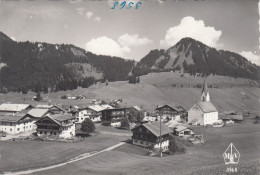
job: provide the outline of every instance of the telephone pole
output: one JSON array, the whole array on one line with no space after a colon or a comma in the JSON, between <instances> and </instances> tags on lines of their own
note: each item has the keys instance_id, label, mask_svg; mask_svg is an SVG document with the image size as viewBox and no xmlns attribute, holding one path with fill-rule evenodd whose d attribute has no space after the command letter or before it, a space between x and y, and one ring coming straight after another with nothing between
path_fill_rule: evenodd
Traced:
<instances>
[{"instance_id":1,"label":"telephone pole","mask_svg":"<svg viewBox=\"0 0 260 175\"><path fill-rule=\"evenodd\" d=\"M159 116L160 118L160 134L159 141L160 143L159 142L160 146L160 157L162 157L162 148L161 135L161 115Z\"/></svg>"}]
</instances>

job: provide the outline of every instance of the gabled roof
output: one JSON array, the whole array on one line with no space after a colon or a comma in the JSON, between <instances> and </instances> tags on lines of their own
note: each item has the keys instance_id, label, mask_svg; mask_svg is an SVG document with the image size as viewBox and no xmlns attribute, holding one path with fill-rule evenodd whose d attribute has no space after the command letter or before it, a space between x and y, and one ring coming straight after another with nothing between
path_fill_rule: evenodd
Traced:
<instances>
[{"instance_id":1,"label":"gabled roof","mask_svg":"<svg viewBox=\"0 0 260 175\"><path fill-rule=\"evenodd\" d=\"M142 125L156 136L159 137L160 135L160 122L158 122L154 121L156 122L151 122L142 124ZM161 135L163 135L168 134L173 132L172 130L162 123L161 124Z\"/></svg>"},{"instance_id":2,"label":"gabled roof","mask_svg":"<svg viewBox=\"0 0 260 175\"><path fill-rule=\"evenodd\" d=\"M27 114L31 115L33 117L39 118L44 116L45 115L49 112L49 109L44 109L38 108L40 109L37 108L33 108L35 109L31 109Z\"/></svg>"},{"instance_id":3,"label":"gabled roof","mask_svg":"<svg viewBox=\"0 0 260 175\"><path fill-rule=\"evenodd\" d=\"M26 109L32 105L28 104L14 104L4 103L0 105L0 111L8 111L15 112L19 112Z\"/></svg>"},{"instance_id":4,"label":"gabled roof","mask_svg":"<svg viewBox=\"0 0 260 175\"><path fill-rule=\"evenodd\" d=\"M59 125L62 125L61 122L68 120L74 119L74 117L68 114L63 115L59 114L55 114L55 115L46 116L40 119L35 123L37 123L43 119L44 118L49 118L50 119Z\"/></svg>"},{"instance_id":5,"label":"gabled roof","mask_svg":"<svg viewBox=\"0 0 260 175\"><path fill-rule=\"evenodd\" d=\"M99 112L107 108L104 107L99 105L91 105L89 106L88 107L88 108L97 112Z\"/></svg>"},{"instance_id":6,"label":"gabled roof","mask_svg":"<svg viewBox=\"0 0 260 175\"><path fill-rule=\"evenodd\" d=\"M62 111L67 111L61 107L60 107L56 105L37 105L36 108L46 109L50 109L54 107L55 107L61 110Z\"/></svg>"},{"instance_id":7,"label":"gabled roof","mask_svg":"<svg viewBox=\"0 0 260 175\"><path fill-rule=\"evenodd\" d=\"M9 122L17 122L23 119L24 117L25 119L26 113L18 113L14 115L6 114L1 114L0 117L0 121Z\"/></svg>"},{"instance_id":8,"label":"gabled roof","mask_svg":"<svg viewBox=\"0 0 260 175\"><path fill-rule=\"evenodd\" d=\"M214 105L209 101L199 101L201 102L197 102L197 104L201 109L202 111L206 113L211 112L217 112L218 111Z\"/></svg>"},{"instance_id":9,"label":"gabled roof","mask_svg":"<svg viewBox=\"0 0 260 175\"><path fill-rule=\"evenodd\" d=\"M56 115L52 115L49 117L59 122L62 122L68 120L69 120L76 118L68 114L63 115L65 114L62 115L60 114L54 114Z\"/></svg>"},{"instance_id":10,"label":"gabled roof","mask_svg":"<svg viewBox=\"0 0 260 175\"><path fill-rule=\"evenodd\" d=\"M175 127L177 128L175 129L178 133L179 132L190 128L180 125Z\"/></svg>"}]
</instances>

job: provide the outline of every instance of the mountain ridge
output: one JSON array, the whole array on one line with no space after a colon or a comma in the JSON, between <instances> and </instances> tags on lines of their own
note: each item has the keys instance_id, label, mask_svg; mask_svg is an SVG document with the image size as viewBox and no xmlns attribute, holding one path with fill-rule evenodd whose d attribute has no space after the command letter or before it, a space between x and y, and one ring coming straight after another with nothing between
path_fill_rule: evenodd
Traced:
<instances>
[{"instance_id":1,"label":"mountain ridge","mask_svg":"<svg viewBox=\"0 0 260 175\"><path fill-rule=\"evenodd\" d=\"M238 77L254 79L259 79L260 67L252 63L242 56L234 52L227 51L223 50L217 50L214 48L208 46L201 42L188 37L187 38L183 38L177 43L173 46L166 50L162 49L160 50L156 49L151 51L143 58L138 63L133 71L133 73L139 76L144 75L150 72L178 71L189 73L195 75L196 73L200 73L204 75L216 74L220 75Z\"/></svg>"},{"instance_id":2,"label":"mountain ridge","mask_svg":"<svg viewBox=\"0 0 260 175\"><path fill-rule=\"evenodd\" d=\"M207 76L213 74L259 80L260 71L260 67L250 62L245 58L238 54L233 52L221 50L217 50L191 38L183 38L173 46L167 49L158 49L152 50L138 62L117 57L94 54L71 44L53 44L42 42L28 42L30 41L20 42L15 41L0 31L0 89L5 88L14 91L22 91L27 92L28 90L41 91L49 91L45 89L51 88L53 91L74 89L79 86L83 87L87 87L98 81L105 82L106 80L111 81L118 81L127 80L130 75L138 76L147 74L153 72L161 72L178 71L194 75L199 73L203 76Z\"/></svg>"}]
</instances>

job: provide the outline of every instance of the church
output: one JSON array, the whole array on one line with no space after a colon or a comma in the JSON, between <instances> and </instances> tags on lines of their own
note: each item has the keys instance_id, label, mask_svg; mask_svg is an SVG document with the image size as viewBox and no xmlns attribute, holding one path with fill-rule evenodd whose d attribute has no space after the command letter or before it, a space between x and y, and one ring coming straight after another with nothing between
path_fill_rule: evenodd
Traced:
<instances>
[{"instance_id":1,"label":"church","mask_svg":"<svg viewBox=\"0 0 260 175\"><path fill-rule=\"evenodd\" d=\"M191 108L188 112L188 123L191 123L197 125L211 125L216 122L217 122L218 118L218 111L215 106L211 103L207 85L206 80L204 80L204 83L201 95L201 100L193 105Z\"/></svg>"}]
</instances>

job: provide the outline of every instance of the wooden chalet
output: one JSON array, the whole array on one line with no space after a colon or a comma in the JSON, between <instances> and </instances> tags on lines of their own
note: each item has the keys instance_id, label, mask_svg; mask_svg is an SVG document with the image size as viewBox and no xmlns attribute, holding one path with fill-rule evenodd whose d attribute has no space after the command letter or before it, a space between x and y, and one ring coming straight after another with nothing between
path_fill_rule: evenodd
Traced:
<instances>
[{"instance_id":1,"label":"wooden chalet","mask_svg":"<svg viewBox=\"0 0 260 175\"><path fill-rule=\"evenodd\" d=\"M63 115L57 114L56 115L46 116L42 118L41 118L36 122L37 128L37 135L41 137L56 136L60 138L70 138L74 136L75 134L75 118L72 116L67 114Z\"/></svg>"},{"instance_id":2,"label":"wooden chalet","mask_svg":"<svg viewBox=\"0 0 260 175\"><path fill-rule=\"evenodd\" d=\"M144 123L140 125L136 126L132 129L133 134L132 138L133 144L153 149L159 149L160 147L160 122L151 122L147 123ZM162 122L161 127L161 142L162 146L161 146L163 151L168 150L169 142L169 134L173 133L173 131L165 125Z\"/></svg>"},{"instance_id":3,"label":"wooden chalet","mask_svg":"<svg viewBox=\"0 0 260 175\"><path fill-rule=\"evenodd\" d=\"M168 118L169 119L175 119L175 117L184 113L185 111L183 107L179 106L165 105L161 105L163 106L158 106L156 109L156 113L164 119Z\"/></svg>"},{"instance_id":4,"label":"wooden chalet","mask_svg":"<svg viewBox=\"0 0 260 175\"><path fill-rule=\"evenodd\" d=\"M116 108L112 109L106 109L102 111L102 115L101 120L102 125L109 126L117 127L121 126L121 123L122 119L127 117L127 115L128 111L129 113L128 108Z\"/></svg>"}]
</instances>

